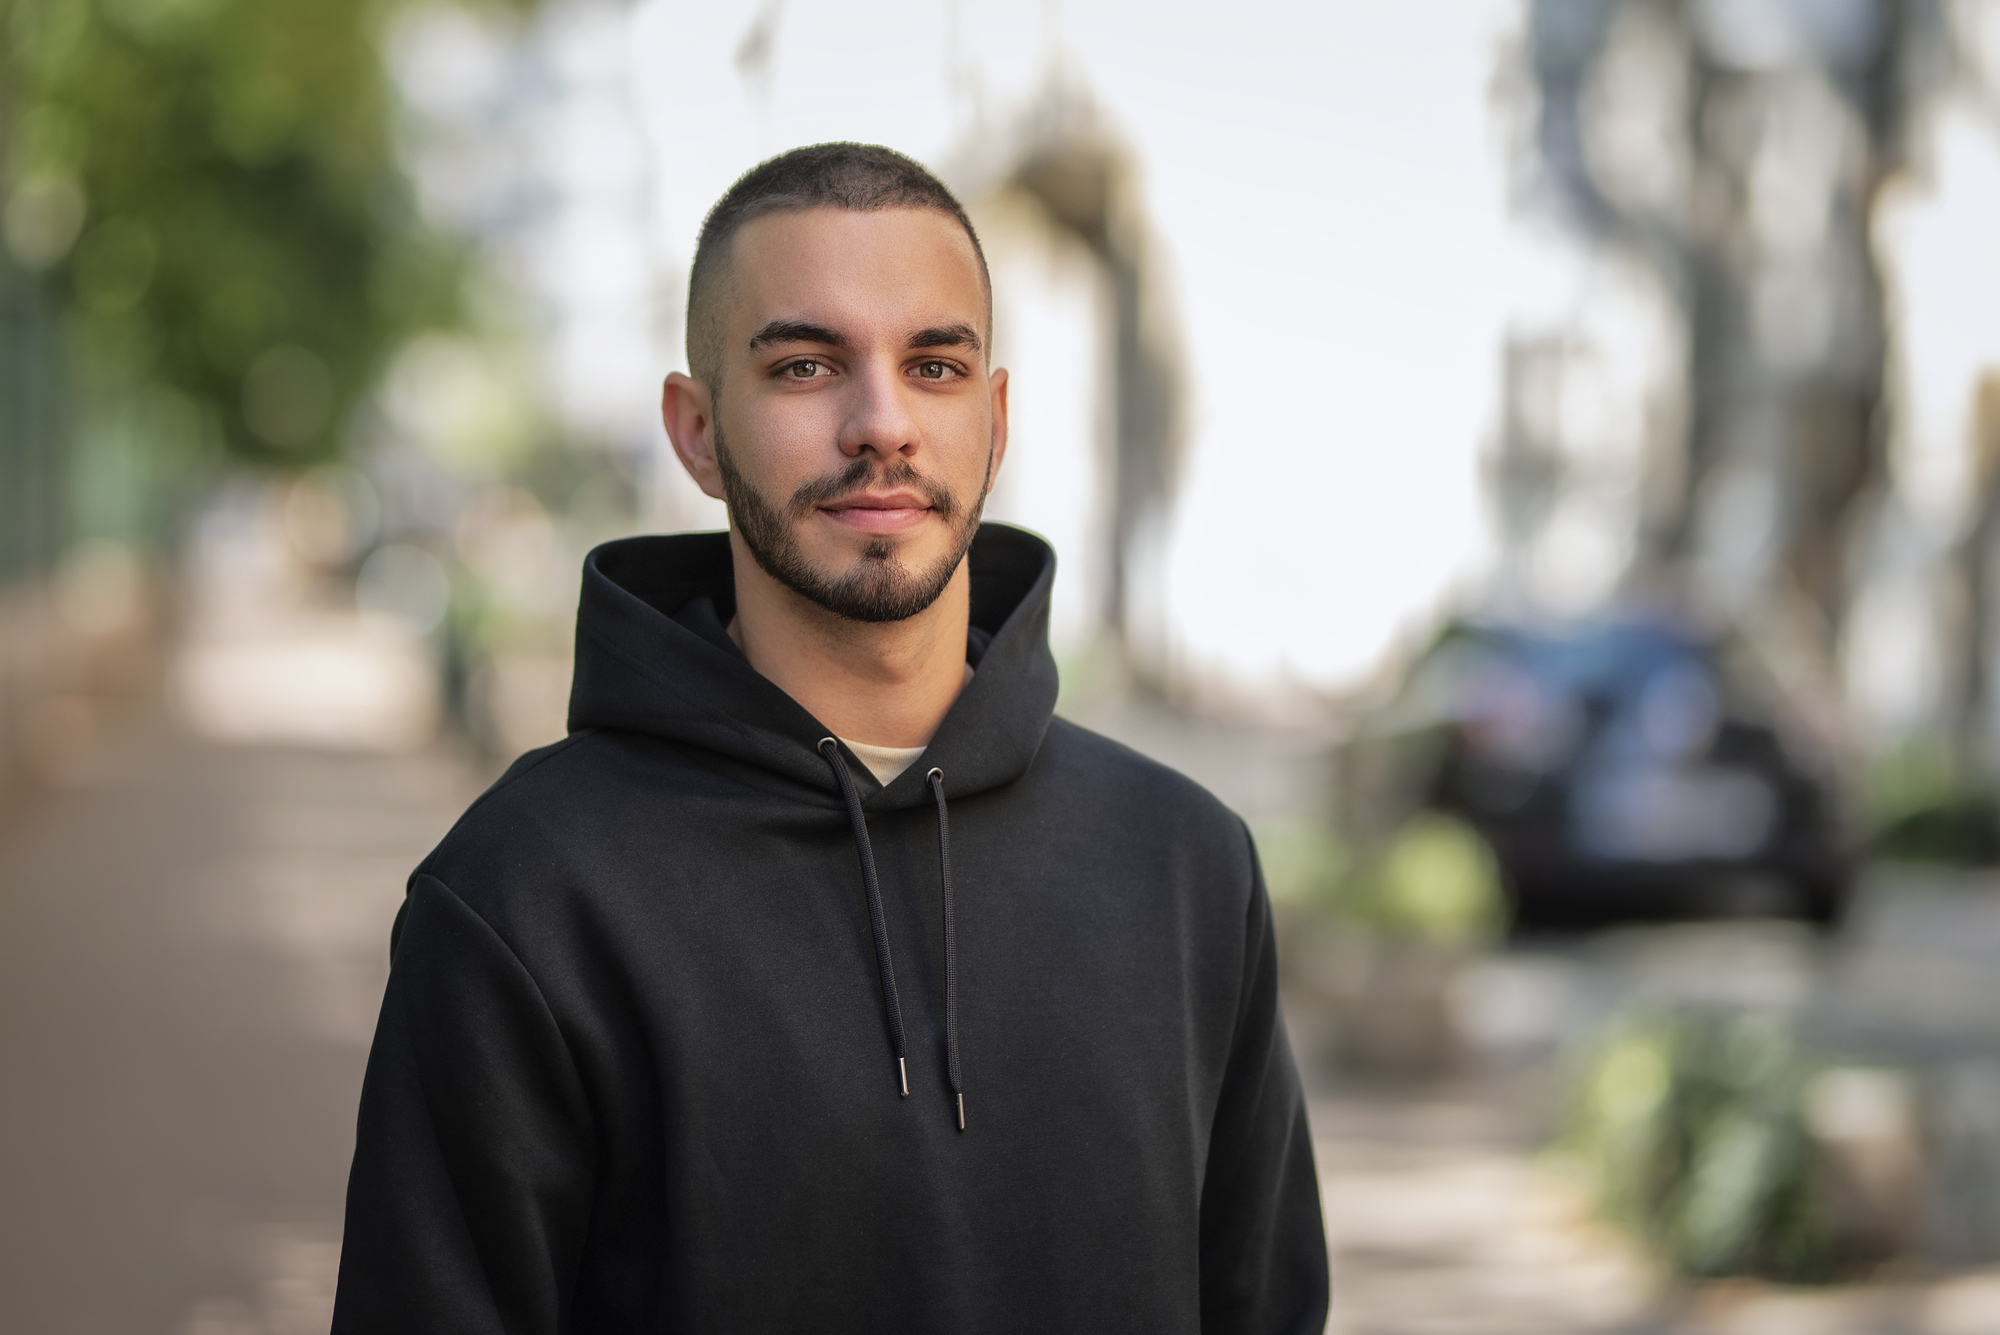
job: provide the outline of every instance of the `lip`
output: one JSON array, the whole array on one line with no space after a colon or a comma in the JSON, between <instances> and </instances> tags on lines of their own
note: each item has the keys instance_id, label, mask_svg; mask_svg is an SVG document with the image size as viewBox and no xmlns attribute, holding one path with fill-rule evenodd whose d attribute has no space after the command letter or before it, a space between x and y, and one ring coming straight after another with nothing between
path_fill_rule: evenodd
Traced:
<instances>
[{"instance_id":1,"label":"lip","mask_svg":"<svg viewBox=\"0 0 2000 1335\"><path fill-rule=\"evenodd\" d=\"M892 534L906 532L920 526L930 514L932 508L924 497L908 490L879 495L855 494L819 507L821 511L836 522L855 531L872 534Z\"/></svg>"}]
</instances>

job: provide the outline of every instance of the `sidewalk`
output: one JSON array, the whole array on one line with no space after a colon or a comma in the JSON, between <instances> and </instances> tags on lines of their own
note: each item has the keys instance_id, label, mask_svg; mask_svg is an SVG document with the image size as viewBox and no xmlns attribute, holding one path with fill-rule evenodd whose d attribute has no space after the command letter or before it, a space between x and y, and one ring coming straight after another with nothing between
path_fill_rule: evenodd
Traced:
<instances>
[{"instance_id":1,"label":"sidewalk","mask_svg":"<svg viewBox=\"0 0 2000 1335\"><path fill-rule=\"evenodd\" d=\"M389 756L205 743L157 722L119 741L0 849L0 1070L0 1331L278 1335L325 1331L338 1248L342 1196L366 1048L387 969L387 935L408 872L470 798L469 778L436 754Z\"/></svg>"}]
</instances>

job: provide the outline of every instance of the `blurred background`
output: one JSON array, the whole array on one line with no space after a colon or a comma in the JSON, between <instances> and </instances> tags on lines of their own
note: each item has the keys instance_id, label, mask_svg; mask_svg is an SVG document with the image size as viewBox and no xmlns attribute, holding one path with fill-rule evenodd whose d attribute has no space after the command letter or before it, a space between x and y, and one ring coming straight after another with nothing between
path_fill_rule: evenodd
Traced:
<instances>
[{"instance_id":1,"label":"blurred background","mask_svg":"<svg viewBox=\"0 0 2000 1335\"><path fill-rule=\"evenodd\" d=\"M0 1324L9 1330L247 1335L325 1328L359 1080L406 872L509 758L562 735L580 557L607 537L723 525L675 464L655 416L659 378L679 366L687 265L705 208L748 165L799 143L886 142L933 166L968 203L994 269L997 360L1013 370L1013 448L987 514L1046 534L1062 558L1053 626L1067 714L1192 773L1253 823L1281 920L1291 1033L1311 1095L1335 1275L1335 1332L1996 1332L2000 1322L2000 0L1449 0L1422 6L955 0L693 5L680 0L3 0L0 16Z\"/></svg>"}]
</instances>

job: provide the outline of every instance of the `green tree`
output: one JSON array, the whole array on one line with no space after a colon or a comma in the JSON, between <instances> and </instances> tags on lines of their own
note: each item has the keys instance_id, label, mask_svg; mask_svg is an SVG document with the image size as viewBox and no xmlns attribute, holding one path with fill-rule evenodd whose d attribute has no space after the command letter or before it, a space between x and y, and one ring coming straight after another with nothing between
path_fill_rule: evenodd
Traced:
<instances>
[{"instance_id":1,"label":"green tree","mask_svg":"<svg viewBox=\"0 0 2000 1335\"><path fill-rule=\"evenodd\" d=\"M222 458L282 465L318 462L341 449L342 425L396 345L415 330L453 319L461 265L451 244L423 226L394 157L393 98L378 47L383 7L347 0L3 0L6 240L14 264L37 278L62 330L73 381L80 475L122 475L140 490L159 471Z\"/></svg>"}]
</instances>

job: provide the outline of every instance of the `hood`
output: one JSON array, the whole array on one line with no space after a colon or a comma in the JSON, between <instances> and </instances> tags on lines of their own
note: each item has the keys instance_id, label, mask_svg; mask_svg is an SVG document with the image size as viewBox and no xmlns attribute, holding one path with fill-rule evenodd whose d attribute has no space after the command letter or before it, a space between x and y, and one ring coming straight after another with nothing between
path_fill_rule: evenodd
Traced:
<instances>
[{"instance_id":1,"label":"hood","mask_svg":"<svg viewBox=\"0 0 2000 1335\"><path fill-rule=\"evenodd\" d=\"M642 732L719 753L824 792L834 789L825 760L815 748L832 731L752 667L723 631L735 608L732 556L726 532L626 538L598 546L585 558L569 719L569 729L606 728ZM970 547L971 629L968 658L978 670L951 708L922 758L884 789L862 778L867 810L896 810L929 801L924 774L933 764L948 773L954 798L1008 783L1025 772L1040 746L1055 708L1059 677L1047 644L1048 607L1055 569L1054 553L1044 541L1020 529L985 522Z\"/></svg>"}]
</instances>

